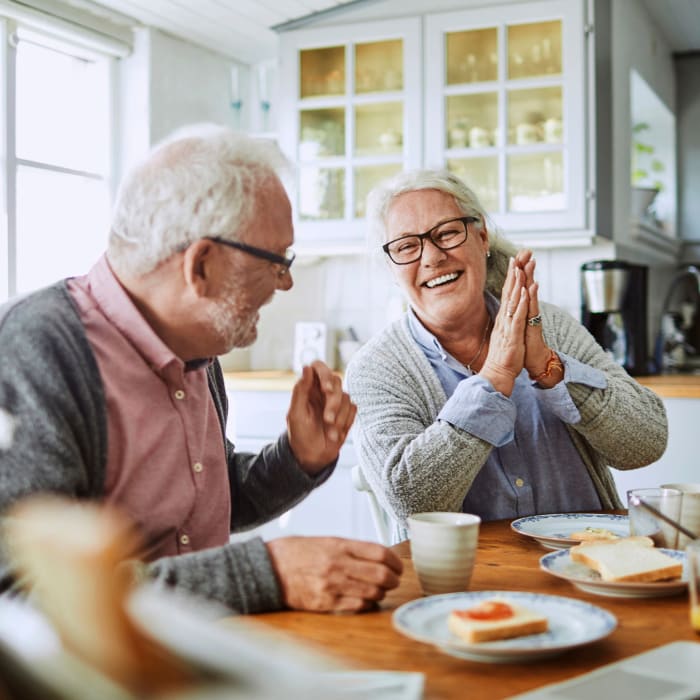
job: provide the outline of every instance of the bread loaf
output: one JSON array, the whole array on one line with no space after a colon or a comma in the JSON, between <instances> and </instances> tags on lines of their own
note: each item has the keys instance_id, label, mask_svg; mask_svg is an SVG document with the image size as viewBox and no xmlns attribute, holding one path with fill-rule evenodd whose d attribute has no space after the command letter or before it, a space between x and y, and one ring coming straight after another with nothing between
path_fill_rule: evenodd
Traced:
<instances>
[{"instance_id":1,"label":"bread loaf","mask_svg":"<svg viewBox=\"0 0 700 700\"><path fill-rule=\"evenodd\" d=\"M126 603L135 585L129 569L123 562L140 549L141 541L127 516L108 506L70 501L59 497L38 495L31 497L15 505L3 522L3 532L10 545L10 557L27 585L31 585L34 600L53 624L67 650L139 697L151 697L191 686L198 675L187 663L149 637L129 616Z\"/></svg>"},{"instance_id":2,"label":"bread loaf","mask_svg":"<svg viewBox=\"0 0 700 700\"><path fill-rule=\"evenodd\" d=\"M652 540L647 537L633 536L616 540L584 542L569 549L572 561L583 563L599 573L603 581L612 582L652 582L680 578L683 567L681 562L654 548Z\"/></svg>"},{"instance_id":3,"label":"bread loaf","mask_svg":"<svg viewBox=\"0 0 700 700\"><path fill-rule=\"evenodd\" d=\"M548 628L548 618L507 600L494 598L486 600L471 608L463 610L453 610L450 614L448 620L448 627L451 632L462 640L471 644L476 643L517 637L546 632Z\"/></svg>"}]
</instances>

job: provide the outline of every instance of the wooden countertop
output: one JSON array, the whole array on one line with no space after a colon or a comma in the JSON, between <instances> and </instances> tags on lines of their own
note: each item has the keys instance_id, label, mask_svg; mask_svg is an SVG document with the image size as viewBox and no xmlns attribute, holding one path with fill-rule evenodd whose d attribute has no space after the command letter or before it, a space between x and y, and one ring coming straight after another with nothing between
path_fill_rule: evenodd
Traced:
<instances>
[{"instance_id":1,"label":"wooden countertop","mask_svg":"<svg viewBox=\"0 0 700 700\"><path fill-rule=\"evenodd\" d=\"M224 374L227 387L235 391L291 391L297 377L294 372L279 370L267 370L263 371L246 371L228 372ZM671 374L654 376L635 377L641 384L650 388L663 398L700 398L700 375L690 375Z\"/></svg>"},{"instance_id":2,"label":"wooden countertop","mask_svg":"<svg viewBox=\"0 0 700 700\"><path fill-rule=\"evenodd\" d=\"M635 377L642 385L650 388L663 398L700 398L700 375L694 374L670 374L666 375L661 375L641 377Z\"/></svg>"},{"instance_id":3,"label":"wooden countertop","mask_svg":"<svg viewBox=\"0 0 700 700\"><path fill-rule=\"evenodd\" d=\"M246 371L224 372L224 377L227 389L237 391L291 391L297 379L297 375L293 371L273 370L257 370L255 371Z\"/></svg>"}]
</instances>

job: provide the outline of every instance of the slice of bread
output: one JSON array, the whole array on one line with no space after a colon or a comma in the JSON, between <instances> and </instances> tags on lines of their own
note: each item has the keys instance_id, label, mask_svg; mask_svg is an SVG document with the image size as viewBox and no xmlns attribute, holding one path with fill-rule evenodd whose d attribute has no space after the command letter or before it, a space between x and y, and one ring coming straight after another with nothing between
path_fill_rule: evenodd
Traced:
<instances>
[{"instance_id":1,"label":"slice of bread","mask_svg":"<svg viewBox=\"0 0 700 700\"><path fill-rule=\"evenodd\" d=\"M541 633L548 631L548 621L546 617L505 599L494 598L485 600L472 608L464 610L453 610L448 617L448 627L451 632L462 640L471 644L482 642L505 639ZM489 605L494 603L500 606L504 604L510 608L512 612L511 616L498 619L474 619L468 616L470 612L475 611L479 612Z\"/></svg>"},{"instance_id":2,"label":"slice of bread","mask_svg":"<svg viewBox=\"0 0 700 700\"><path fill-rule=\"evenodd\" d=\"M683 566L681 562L654 548L652 540L647 537L633 536L616 540L584 542L569 549L571 559L576 562L583 563L599 573L603 581L612 582L651 582L675 579L682 575Z\"/></svg>"}]
</instances>

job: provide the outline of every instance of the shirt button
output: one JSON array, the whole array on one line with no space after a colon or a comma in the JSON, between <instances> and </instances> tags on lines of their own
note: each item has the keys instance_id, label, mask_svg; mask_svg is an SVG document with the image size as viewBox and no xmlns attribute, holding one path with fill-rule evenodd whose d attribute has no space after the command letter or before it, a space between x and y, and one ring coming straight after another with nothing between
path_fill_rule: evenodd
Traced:
<instances>
[{"instance_id":1,"label":"shirt button","mask_svg":"<svg viewBox=\"0 0 700 700\"><path fill-rule=\"evenodd\" d=\"M176 390L174 394L174 395L177 400L181 400L185 398L185 392L182 390Z\"/></svg>"},{"instance_id":2,"label":"shirt button","mask_svg":"<svg viewBox=\"0 0 700 700\"><path fill-rule=\"evenodd\" d=\"M522 487L524 484L524 480L521 478L517 478L515 481L515 485L518 487Z\"/></svg>"},{"instance_id":3,"label":"shirt button","mask_svg":"<svg viewBox=\"0 0 700 700\"><path fill-rule=\"evenodd\" d=\"M202 472L203 470L203 465L199 462L197 462L193 464L193 470L198 473Z\"/></svg>"},{"instance_id":4,"label":"shirt button","mask_svg":"<svg viewBox=\"0 0 700 700\"><path fill-rule=\"evenodd\" d=\"M184 534L180 536L180 543L183 545L188 545L190 541L190 537L186 534Z\"/></svg>"}]
</instances>

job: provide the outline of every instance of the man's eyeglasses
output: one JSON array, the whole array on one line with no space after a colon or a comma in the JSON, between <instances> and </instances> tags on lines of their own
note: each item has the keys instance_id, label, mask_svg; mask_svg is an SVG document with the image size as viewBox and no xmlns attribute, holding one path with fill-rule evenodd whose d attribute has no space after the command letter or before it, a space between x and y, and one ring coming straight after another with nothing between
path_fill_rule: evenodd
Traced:
<instances>
[{"instance_id":1,"label":"man's eyeglasses","mask_svg":"<svg viewBox=\"0 0 700 700\"><path fill-rule=\"evenodd\" d=\"M468 224L480 221L477 217L466 216L444 221L438 224L425 233L404 235L383 245L382 248L394 263L400 265L409 264L419 260L422 255L426 238L430 240L439 250L447 250L461 246L468 238Z\"/></svg>"},{"instance_id":2,"label":"man's eyeglasses","mask_svg":"<svg viewBox=\"0 0 700 700\"><path fill-rule=\"evenodd\" d=\"M296 256L294 252L290 249L286 251L284 256L253 246L237 241L231 240L216 236L209 236L208 239L247 253L251 255L268 261L280 266L278 273L281 277L287 274Z\"/></svg>"}]
</instances>

